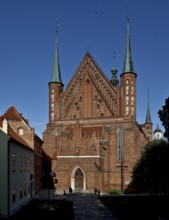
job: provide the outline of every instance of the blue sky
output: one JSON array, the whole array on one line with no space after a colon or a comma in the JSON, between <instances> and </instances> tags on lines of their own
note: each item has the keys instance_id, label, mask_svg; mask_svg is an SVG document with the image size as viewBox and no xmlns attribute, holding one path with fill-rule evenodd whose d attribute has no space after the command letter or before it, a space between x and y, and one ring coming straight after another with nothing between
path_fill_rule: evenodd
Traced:
<instances>
[{"instance_id":1,"label":"blue sky","mask_svg":"<svg viewBox=\"0 0 169 220\"><path fill-rule=\"evenodd\" d=\"M126 45L127 27L126 17L130 16L131 47L135 71L137 74L137 121L141 124L145 122L146 116L149 89L150 109L154 130L159 125L164 132L164 129L158 115L158 110L165 104L165 100L169 95L169 0L0 0L0 109L0 116L11 106L15 106L18 111L22 113L24 117L28 119L31 126L35 128L35 131L41 138L48 122L48 83L51 78L54 56L56 29L56 21L58 18L59 26L59 56L62 81L66 86L88 50L108 78L111 78L111 68L116 65L118 72L118 79L122 71Z\"/></svg>"}]
</instances>

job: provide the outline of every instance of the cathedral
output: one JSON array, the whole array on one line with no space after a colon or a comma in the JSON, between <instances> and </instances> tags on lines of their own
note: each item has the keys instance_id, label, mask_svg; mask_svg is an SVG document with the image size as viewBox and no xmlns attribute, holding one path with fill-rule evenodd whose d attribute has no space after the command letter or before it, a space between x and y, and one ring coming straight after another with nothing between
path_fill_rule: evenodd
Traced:
<instances>
[{"instance_id":1,"label":"cathedral","mask_svg":"<svg viewBox=\"0 0 169 220\"><path fill-rule=\"evenodd\" d=\"M85 54L72 78L66 88L64 88L59 65L58 42L58 35L56 31L56 39L55 54L51 80L48 84L49 88L49 121L43 134L43 150L51 165L50 172L53 179L53 184L56 189L65 190L71 187L75 191L87 191L92 192L96 189L103 191L107 189L119 189L123 191L131 181L131 175L133 167L138 159L145 145L152 140L152 130L153 125L151 120L149 102L148 102L146 119L144 124L138 124L136 117L136 105L137 101L136 92L136 85L137 75L134 69L133 60L131 51L129 21L128 19L127 26L127 37L123 69L120 75L120 79L117 78L117 70L114 66L111 71L112 75L109 80L89 52Z\"/></svg>"}]
</instances>

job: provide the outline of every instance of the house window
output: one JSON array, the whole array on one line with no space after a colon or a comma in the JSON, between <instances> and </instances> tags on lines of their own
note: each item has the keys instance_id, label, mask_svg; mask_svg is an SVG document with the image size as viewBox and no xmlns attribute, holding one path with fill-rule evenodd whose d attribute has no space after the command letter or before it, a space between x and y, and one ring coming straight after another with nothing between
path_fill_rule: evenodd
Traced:
<instances>
[{"instance_id":1,"label":"house window","mask_svg":"<svg viewBox=\"0 0 169 220\"><path fill-rule=\"evenodd\" d=\"M17 133L22 136L23 134L24 136L24 129L21 127L20 126L17 130Z\"/></svg>"},{"instance_id":2,"label":"house window","mask_svg":"<svg viewBox=\"0 0 169 220\"><path fill-rule=\"evenodd\" d=\"M28 189L28 194L30 194L30 187L31 187L29 182Z\"/></svg>"},{"instance_id":3,"label":"house window","mask_svg":"<svg viewBox=\"0 0 169 220\"><path fill-rule=\"evenodd\" d=\"M20 190L20 199L22 199L23 195L23 187L21 185Z\"/></svg>"},{"instance_id":4,"label":"house window","mask_svg":"<svg viewBox=\"0 0 169 220\"><path fill-rule=\"evenodd\" d=\"M17 189L13 188L12 193L12 203L15 203L16 201L16 190Z\"/></svg>"},{"instance_id":5,"label":"house window","mask_svg":"<svg viewBox=\"0 0 169 220\"><path fill-rule=\"evenodd\" d=\"M123 129L121 128L119 128L117 132L118 138L118 142L117 147L118 145L117 153L118 151L117 156L119 162L120 160L120 163L123 159Z\"/></svg>"},{"instance_id":6,"label":"house window","mask_svg":"<svg viewBox=\"0 0 169 220\"><path fill-rule=\"evenodd\" d=\"M26 196L26 191L27 187L25 183L24 188L24 196Z\"/></svg>"},{"instance_id":7,"label":"house window","mask_svg":"<svg viewBox=\"0 0 169 220\"><path fill-rule=\"evenodd\" d=\"M12 172L15 172L16 170L16 154L13 153L12 156L12 164L11 162L12 166Z\"/></svg>"},{"instance_id":8,"label":"house window","mask_svg":"<svg viewBox=\"0 0 169 220\"><path fill-rule=\"evenodd\" d=\"M26 155L24 158L24 171L26 171L26 164L27 166L26 159Z\"/></svg>"},{"instance_id":9,"label":"house window","mask_svg":"<svg viewBox=\"0 0 169 220\"><path fill-rule=\"evenodd\" d=\"M20 159L20 171L23 171L23 156L21 154Z\"/></svg>"},{"instance_id":10,"label":"house window","mask_svg":"<svg viewBox=\"0 0 169 220\"><path fill-rule=\"evenodd\" d=\"M28 158L28 171L30 171L30 158Z\"/></svg>"}]
</instances>

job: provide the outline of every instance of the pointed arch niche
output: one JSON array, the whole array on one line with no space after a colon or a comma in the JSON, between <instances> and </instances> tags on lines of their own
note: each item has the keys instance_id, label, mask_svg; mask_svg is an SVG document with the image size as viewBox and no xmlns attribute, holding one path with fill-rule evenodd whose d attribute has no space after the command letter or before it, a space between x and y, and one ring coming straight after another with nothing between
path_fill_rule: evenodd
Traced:
<instances>
[{"instance_id":1,"label":"pointed arch niche","mask_svg":"<svg viewBox=\"0 0 169 220\"><path fill-rule=\"evenodd\" d=\"M82 168L78 165L72 170L71 179L71 186L74 191L85 191L86 189L86 179L85 174Z\"/></svg>"}]
</instances>

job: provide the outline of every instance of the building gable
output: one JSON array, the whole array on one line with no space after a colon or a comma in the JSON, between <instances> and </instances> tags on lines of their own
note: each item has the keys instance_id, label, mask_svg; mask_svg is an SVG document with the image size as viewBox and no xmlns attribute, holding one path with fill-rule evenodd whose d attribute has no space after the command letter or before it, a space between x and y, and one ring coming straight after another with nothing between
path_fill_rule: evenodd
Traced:
<instances>
[{"instance_id":1,"label":"building gable","mask_svg":"<svg viewBox=\"0 0 169 220\"><path fill-rule=\"evenodd\" d=\"M73 77L62 96L62 107L61 111L62 115L62 119L82 118L101 117L109 117L115 115L117 111L116 107L117 99L117 92L112 86L106 77L93 59L90 54L86 54L79 67L75 73Z\"/></svg>"}]
</instances>

